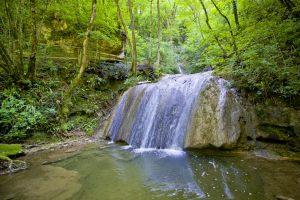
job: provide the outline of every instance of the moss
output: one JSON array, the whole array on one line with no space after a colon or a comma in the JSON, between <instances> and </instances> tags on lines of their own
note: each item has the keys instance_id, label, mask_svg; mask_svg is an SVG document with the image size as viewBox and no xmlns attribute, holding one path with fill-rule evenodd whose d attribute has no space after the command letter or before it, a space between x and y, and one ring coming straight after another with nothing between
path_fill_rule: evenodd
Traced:
<instances>
[{"instance_id":1,"label":"moss","mask_svg":"<svg viewBox=\"0 0 300 200\"><path fill-rule=\"evenodd\" d=\"M281 141L287 141L291 139L291 137L295 136L294 132L292 127L284 127L276 126L265 124L266 125L262 125L258 128L262 131L267 134L268 138Z\"/></svg>"},{"instance_id":2,"label":"moss","mask_svg":"<svg viewBox=\"0 0 300 200\"><path fill-rule=\"evenodd\" d=\"M22 148L20 144L0 144L0 162L1 160L3 161L7 161L11 164L10 165L12 164L12 159L11 161L10 156L13 156L18 154L22 152Z\"/></svg>"},{"instance_id":3,"label":"moss","mask_svg":"<svg viewBox=\"0 0 300 200\"><path fill-rule=\"evenodd\" d=\"M5 157L12 156L18 154L22 152L22 148L20 144L0 144L0 156L7 156Z\"/></svg>"}]
</instances>

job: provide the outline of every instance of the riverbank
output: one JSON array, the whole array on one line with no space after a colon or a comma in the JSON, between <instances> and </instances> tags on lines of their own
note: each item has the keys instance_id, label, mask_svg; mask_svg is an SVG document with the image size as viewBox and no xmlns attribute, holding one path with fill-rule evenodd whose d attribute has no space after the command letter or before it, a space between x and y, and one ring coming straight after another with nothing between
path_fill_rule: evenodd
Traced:
<instances>
[{"instance_id":1,"label":"riverbank","mask_svg":"<svg viewBox=\"0 0 300 200\"><path fill-rule=\"evenodd\" d=\"M49 151L49 152L61 149L65 151L70 152L78 150L88 144L94 143L98 141L95 137L80 136L76 138L65 138L59 141L53 142L32 143L16 144L9 145L7 144L1 144L3 147L4 145L7 150L10 146L14 146L18 145L19 149L12 151L6 155L0 158L0 175L17 172L21 170L27 169L29 167L26 161L24 161L24 157L38 153L38 152ZM5 151L4 149L0 149L1 153Z\"/></svg>"}]
</instances>

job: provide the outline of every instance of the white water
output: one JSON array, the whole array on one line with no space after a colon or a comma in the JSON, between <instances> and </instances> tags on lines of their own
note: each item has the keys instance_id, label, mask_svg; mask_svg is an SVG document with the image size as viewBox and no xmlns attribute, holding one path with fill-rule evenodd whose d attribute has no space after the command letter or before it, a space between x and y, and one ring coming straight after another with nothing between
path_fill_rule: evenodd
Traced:
<instances>
[{"instance_id":1,"label":"white water","mask_svg":"<svg viewBox=\"0 0 300 200\"><path fill-rule=\"evenodd\" d=\"M226 115L225 108L227 104L227 97L230 90L228 87L228 82L223 79L219 79L213 76L211 71L202 73L189 75L168 75L164 77L156 83L138 85L125 92L115 110L108 130L106 134L113 141L124 141L135 148L140 148L136 151L143 151L148 148L151 149L168 149L181 151L185 144L186 134L191 124L195 111L201 103L203 101L207 102L207 98L203 93L208 89L212 87L216 88L217 94L210 98L217 98L218 104L215 113L217 120L217 124L213 124L220 133L226 132L225 127L232 127L229 134L233 135L236 131L236 127L231 125L232 121L237 121L239 116L233 113L229 120ZM225 141L227 136L226 134L214 134L218 141Z\"/></svg>"}]
</instances>

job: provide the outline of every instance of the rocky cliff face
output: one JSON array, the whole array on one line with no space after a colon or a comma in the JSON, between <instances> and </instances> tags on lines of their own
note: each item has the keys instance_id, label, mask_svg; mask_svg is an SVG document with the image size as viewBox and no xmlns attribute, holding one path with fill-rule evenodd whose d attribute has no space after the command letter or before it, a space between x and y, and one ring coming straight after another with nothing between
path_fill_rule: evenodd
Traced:
<instances>
[{"instance_id":1,"label":"rocky cliff face","mask_svg":"<svg viewBox=\"0 0 300 200\"><path fill-rule=\"evenodd\" d=\"M258 105L253 105L254 110L256 119L255 121L256 129L256 133L255 138L257 141L269 144L277 144L280 146L284 145L288 147L292 150L299 151L300 149L300 110L295 109L290 107L286 107L281 105L266 105L260 104Z\"/></svg>"}]
</instances>

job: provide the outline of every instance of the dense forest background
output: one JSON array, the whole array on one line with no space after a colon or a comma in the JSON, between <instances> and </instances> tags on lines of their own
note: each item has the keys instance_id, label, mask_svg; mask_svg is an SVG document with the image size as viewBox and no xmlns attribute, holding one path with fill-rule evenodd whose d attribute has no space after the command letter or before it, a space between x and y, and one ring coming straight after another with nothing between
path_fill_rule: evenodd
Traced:
<instances>
[{"instance_id":1,"label":"dense forest background","mask_svg":"<svg viewBox=\"0 0 300 200\"><path fill-rule=\"evenodd\" d=\"M300 26L299 22L300 8L298 0L130 0L63 0L1 0L0 5L0 127L0 142L21 142L27 140L39 141L51 136L62 137L82 133L93 134L99 123L99 119L104 119L110 111L117 98L124 90L140 81L147 80L155 81L164 74L178 74L178 66L181 65L187 73L196 73L211 69L215 75L229 79L241 94L250 98L253 103L262 102L280 103L293 107L299 106L300 75L299 60Z\"/></svg>"}]
</instances>

